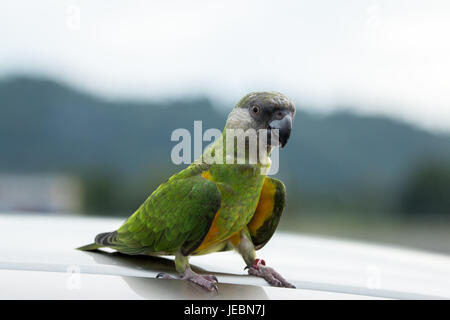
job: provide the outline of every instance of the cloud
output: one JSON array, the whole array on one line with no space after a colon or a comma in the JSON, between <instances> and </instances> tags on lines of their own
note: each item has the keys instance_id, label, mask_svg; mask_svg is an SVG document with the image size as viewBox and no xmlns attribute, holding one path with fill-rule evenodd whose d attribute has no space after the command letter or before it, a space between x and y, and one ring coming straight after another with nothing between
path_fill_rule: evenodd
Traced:
<instances>
[{"instance_id":1,"label":"cloud","mask_svg":"<svg viewBox=\"0 0 450 320\"><path fill-rule=\"evenodd\" d=\"M379 113L402 118L432 129L450 130L450 98L447 75L450 71L450 43L446 41L450 28L449 3L444 1L430 3L421 1L331 1L231 1L223 2L202 0L193 2L177 1L67 1L44 0L37 2L20 0L12 2L2 1L0 16L0 72L39 72L62 78L83 88L110 97L160 97L202 94L209 94L232 104L249 91L270 89L285 92L305 107L328 112L342 105L363 113Z\"/></svg>"}]
</instances>

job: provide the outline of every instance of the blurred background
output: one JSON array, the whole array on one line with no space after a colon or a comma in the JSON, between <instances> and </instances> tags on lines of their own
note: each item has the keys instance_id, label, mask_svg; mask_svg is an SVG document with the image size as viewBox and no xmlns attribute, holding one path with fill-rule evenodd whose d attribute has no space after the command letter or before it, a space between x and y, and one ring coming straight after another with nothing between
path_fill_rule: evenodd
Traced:
<instances>
[{"instance_id":1,"label":"blurred background","mask_svg":"<svg viewBox=\"0 0 450 320\"><path fill-rule=\"evenodd\" d=\"M391 244L450 253L450 43L447 39L450 28L450 3L446 1L377 1L373 0L321 1L126 1L0 0L0 213L62 215L129 216L161 182L184 167L172 164L170 154L176 142L170 140L171 132L179 127L193 131L193 120L203 120L203 129L223 128L227 115L239 98L251 91L274 90L282 92L294 100L298 110L290 143L280 154L280 170L276 177L285 181L289 199L280 227L287 231Z\"/></svg>"}]
</instances>

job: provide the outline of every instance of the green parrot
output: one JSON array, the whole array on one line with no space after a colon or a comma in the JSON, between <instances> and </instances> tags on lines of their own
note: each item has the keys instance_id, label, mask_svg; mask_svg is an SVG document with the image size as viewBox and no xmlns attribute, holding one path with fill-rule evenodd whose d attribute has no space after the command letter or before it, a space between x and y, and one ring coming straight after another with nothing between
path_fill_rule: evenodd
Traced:
<instances>
[{"instance_id":1,"label":"green parrot","mask_svg":"<svg viewBox=\"0 0 450 320\"><path fill-rule=\"evenodd\" d=\"M146 200L116 231L98 234L95 239L95 243L79 248L81 250L94 250L104 247L112 248L122 253L132 255L174 255L176 269L184 280L188 280L209 291L218 290L216 277L211 275L199 275L190 268L189 261L190 256L235 249L243 257L249 274L261 277L274 286L295 288L272 268L268 267L262 259L257 259L255 251L261 248L269 241L276 229L285 205L286 193L284 184L280 181L266 176L271 164L269 156L275 146L284 147L290 136L295 110L293 102L284 95L277 92L255 92L247 95L238 102L229 115L222 135L207 148L202 156L185 169L174 175L155 190ZM160 273L157 278L174 278L170 275Z\"/></svg>"}]
</instances>

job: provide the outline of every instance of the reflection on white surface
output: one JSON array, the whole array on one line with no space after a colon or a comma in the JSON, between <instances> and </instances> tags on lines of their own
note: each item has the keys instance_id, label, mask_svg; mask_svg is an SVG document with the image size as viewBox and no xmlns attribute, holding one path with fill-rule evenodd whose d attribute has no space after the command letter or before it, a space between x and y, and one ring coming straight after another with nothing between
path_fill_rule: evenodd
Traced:
<instances>
[{"instance_id":1,"label":"reflection on white surface","mask_svg":"<svg viewBox=\"0 0 450 320\"><path fill-rule=\"evenodd\" d=\"M392 298L450 297L450 256L340 240L276 233L272 240L257 254L297 286L297 290L268 287L264 280L246 275L241 257L233 252L218 253L191 258L191 264L201 272L214 273L219 277L222 299L226 296L232 297L238 283L240 290L248 291L245 299L254 297L279 299L283 298L346 298L348 294ZM120 226L123 220L115 219L76 218L64 217L45 217L17 215L0 215L0 223L2 227L0 257L0 276L3 288L10 286L3 294L24 294L24 288L39 282L45 283L46 298L52 296L60 290L52 284L62 280L62 290L68 290L64 298L79 294L67 289L68 280L71 287L76 288L77 284L73 277L79 271L81 275L80 290L86 298L105 293L104 285L90 289L96 283L108 283L108 297L132 298L134 294L146 298L162 298L165 291L170 297L183 299L180 288L191 288L190 284L180 281L168 281L154 278L159 271L174 272L172 258L131 257L120 254L83 252L73 249L91 242L97 233L114 230ZM31 297L34 293L39 294L41 287L27 292ZM150 294L151 288L159 288L155 297ZM190 297L201 299L196 294L189 293ZM123 290L124 280L129 290Z\"/></svg>"}]
</instances>

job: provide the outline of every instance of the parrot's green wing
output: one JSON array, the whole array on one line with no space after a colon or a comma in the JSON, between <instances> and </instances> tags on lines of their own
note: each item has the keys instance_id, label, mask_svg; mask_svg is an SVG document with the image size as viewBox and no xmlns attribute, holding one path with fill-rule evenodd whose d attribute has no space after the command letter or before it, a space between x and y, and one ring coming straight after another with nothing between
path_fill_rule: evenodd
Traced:
<instances>
[{"instance_id":1,"label":"parrot's green wing","mask_svg":"<svg viewBox=\"0 0 450 320\"><path fill-rule=\"evenodd\" d=\"M257 208L252 218L247 227L256 250L261 249L270 239L274 233L277 227L285 205L286 191L284 184L280 181L272 178L266 177L263 186Z\"/></svg>"},{"instance_id":2,"label":"parrot's green wing","mask_svg":"<svg viewBox=\"0 0 450 320\"><path fill-rule=\"evenodd\" d=\"M122 226L115 232L97 236L96 243L113 248L121 252L129 254L174 254L180 249L183 255L188 255L198 247L206 235L221 204L221 194L215 183L205 179L201 176L202 166L198 165L192 165L171 178L160 186Z\"/></svg>"}]
</instances>

